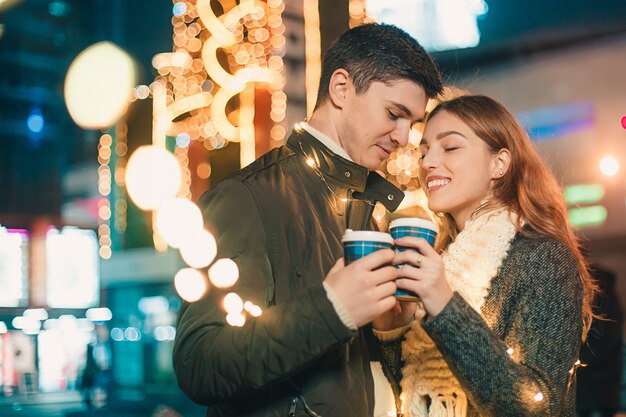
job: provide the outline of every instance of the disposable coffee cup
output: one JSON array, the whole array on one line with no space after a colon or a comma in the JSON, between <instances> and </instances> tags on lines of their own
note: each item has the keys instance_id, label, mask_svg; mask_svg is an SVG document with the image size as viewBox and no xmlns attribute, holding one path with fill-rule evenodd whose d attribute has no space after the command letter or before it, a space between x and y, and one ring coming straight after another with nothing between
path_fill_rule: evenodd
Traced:
<instances>
[{"instance_id":1,"label":"disposable coffee cup","mask_svg":"<svg viewBox=\"0 0 626 417\"><path fill-rule=\"evenodd\" d=\"M388 233L372 231L358 231L347 229L342 238L342 242L344 250L344 263L347 265L378 250L387 249L392 249L394 244L392 236Z\"/></svg>"},{"instance_id":2,"label":"disposable coffee cup","mask_svg":"<svg viewBox=\"0 0 626 417\"><path fill-rule=\"evenodd\" d=\"M434 246L438 230L437 225L431 221L419 218L400 218L392 221L389 226L390 232L393 238L397 239L405 237L416 237L425 239L431 246ZM397 299L404 301L420 301L419 297L414 293L402 289L398 289L395 295ZM413 250L412 249L396 246L396 251Z\"/></svg>"}]
</instances>

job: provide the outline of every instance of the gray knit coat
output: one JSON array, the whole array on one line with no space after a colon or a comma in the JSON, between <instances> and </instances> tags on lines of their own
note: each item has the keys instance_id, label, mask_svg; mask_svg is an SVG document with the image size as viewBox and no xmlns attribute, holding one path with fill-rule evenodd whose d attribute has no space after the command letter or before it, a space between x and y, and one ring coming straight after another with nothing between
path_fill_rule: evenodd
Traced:
<instances>
[{"instance_id":1,"label":"gray knit coat","mask_svg":"<svg viewBox=\"0 0 626 417\"><path fill-rule=\"evenodd\" d=\"M581 345L583 288L575 257L566 246L550 238L537 236L527 237L517 233L503 262L481 309L482 317L457 293L439 314L422 323L423 328L434 342L468 397L468 417L506 417L510 416L573 417L575 413L575 366ZM401 341L380 342L383 368L397 396L402 375ZM512 347L519 350L513 354L506 352ZM488 324L482 316L491 318Z\"/></svg>"}]
</instances>

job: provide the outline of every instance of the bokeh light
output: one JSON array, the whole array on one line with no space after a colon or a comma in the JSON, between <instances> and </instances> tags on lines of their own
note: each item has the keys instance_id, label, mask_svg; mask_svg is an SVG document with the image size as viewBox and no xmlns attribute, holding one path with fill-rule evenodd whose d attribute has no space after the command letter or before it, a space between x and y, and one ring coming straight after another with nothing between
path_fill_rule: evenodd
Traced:
<instances>
[{"instance_id":1,"label":"bokeh light","mask_svg":"<svg viewBox=\"0 0 626 417\"><path fill-rule=\"evenodd\" d=\"M226 320L228 324L234 327L242 327L245 323L245 318L242 314L238 313L230 313L226 315Z\"/></svg>"},{"instance_id":2,"label":"bokeh light","mask_svg":"<svg viewBox=\"0 0 626 417\"><path fill-rule=\"evenodd\" d=\"M194 268L203 268L209 266L217 254L217 246L216 241L212 234L205 230L200 230L191 234L190 237L181 244L180 248L180 252L183 259L188 265Z\"/></svg>"},{"instance_id":3,"label":"bokeh light","mask_svg":"<svg viewBox=\"0 0 626 417\"><path fill-rule=\"evenodd\" d=\"M34 109L29 115L27 119L27 126L30 131L34 133L39 133L43 130L44 126L44 119L42 113L38 109Z\"/></svg>"},{"instance_id":4,"label":"bokeh light","mask_svg":"<svg viewBox=\"0 0 626 417\"><path fill-rule=\"evenodd\" d=\"M209 270L209 277L212 284L218 288L227 288L235 284L239 277L239 273L237 265L232 259L223 258L214 263Z\"/></svg>"},{"instance_id":5,"label":"bokeh light","mask_svg":"<svg viewBox=\"0 0 626 417\"><path fill-rule=\"evenodd\" d=\"M203 226L203 221L201 212L197 205L185 198L176 198L168 201L158 208L156 214L156 227L160 234L167 244L174 248L180 248L183 243L201 230Z\"/></svg>"},{"instance_id":6,"label":"bokeh light","mask_svg":"<svg viewBox=\"0 0 626 417\"><path fill-rule=\"evenodd\" d=\"M164 149L154 146L141 146L131 156L127 164L125 181L129 195L138 207L144 210L153 210L176 196L181 185L181 170L176 158L169 152Z\"/></svg>"},{"instance_id":7,"label":"bokeh light","mask_svg":"<svg viewBox=\"0 0 626 417\"><path fill-rule=\"evenodd\" d=\"M605 176L612 176L616 175L619 171L620 167L619 163L612 155L607 155L600 160L599 164L599 168Z\"/></svg>"},{"instance_id":8,"label":"bokeh light","mask_svg":"<svg viewBox=\"0 0 626 417\"><path fill-rule=\"evenodd\" d=\"M179 147L188 147L190 143L191 139L189 134L187 133L181 133L176 136L176 145Z\"/></svg>"},{"instance_id":9,"label":"bokeh light","mask_svg":"<svg viewBox=\"0 0 626 417\"><path fill-rule=\"evenodd\" d=\"M241 314L244 308L244 303L240 296L233 292L227 294L224 298L224 307L226 311L230 314Z\"/></svg>"},{"instance_id":10,"label":"bokeh light","mask_svg":"<svg viewBox=\"0 0 626 417\"><path fill-rule=\"evenodd\" d=\"M193 302L198 300L208 291L208 285L202 273L195 269L191 268L185 268L180 270L179 270L175 276L174 281L175 287L177 292L182 299L188 302Z\"/></svg>"},{"instance_id":11,"label":"bokeh light","mask_svg":"<svg viewBox=\"0 0 626 417\"><path fill-rule=\"evenodd\" d=\"M81 127L87 129L103 129L112 126L126 111L135 84L136 74L135 64L130 56L124 51L110 42L100 42L89 47L79 54L69 67L65 81L64 94L67 108L73 120Z\"/></svg>"}]
</instances>

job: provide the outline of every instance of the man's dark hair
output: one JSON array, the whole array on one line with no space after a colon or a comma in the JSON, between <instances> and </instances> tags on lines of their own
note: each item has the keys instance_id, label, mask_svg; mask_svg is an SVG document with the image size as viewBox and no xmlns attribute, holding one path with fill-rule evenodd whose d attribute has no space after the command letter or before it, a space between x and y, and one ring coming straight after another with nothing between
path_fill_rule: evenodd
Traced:
<instances>
[{"instance_id":1,"label":"man's dark hair","mask_svg":"<svg viewBox=\"0 0 626 417\"><path fill-rule=\"evenodd\" d=\"M386 82L398 80L409 80L417 83L422 86L428 98L433 98L440 94L443 88L440 73L435 63L431 57L417 41L406 32L393 25L369 23L351 29L343 33L328 50L324 57L316 105L316 109L326 101L331 77L336 70L342 68L348 72L358 94L364 93L373 81Z\"/></svg>"}]
</instances>

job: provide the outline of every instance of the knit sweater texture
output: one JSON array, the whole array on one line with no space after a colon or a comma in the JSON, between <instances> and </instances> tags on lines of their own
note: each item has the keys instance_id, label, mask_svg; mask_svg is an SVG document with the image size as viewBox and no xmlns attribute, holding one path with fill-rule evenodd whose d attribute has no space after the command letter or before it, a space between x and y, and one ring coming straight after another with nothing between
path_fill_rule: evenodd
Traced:
<instances>
[{"instance_id":1,"label":"knit sweater texture","mask_svg":"<svg viewBox=\"0 0 626 417\"><path fill-rule=\"evenodd\" d=\"M566 246L550 238L537 235L527 228L531 236L516 234L486 297L479 314L457 292L438 316L422 321L422 327L434 342L468 398L467 417L499 417L516 416L569 417L575 415L575 367L581 343L583 289L575 258ZM384 369L396 393L399 393L402 374L401 341L381 342Z\"/></svg>"}]
</instances>

